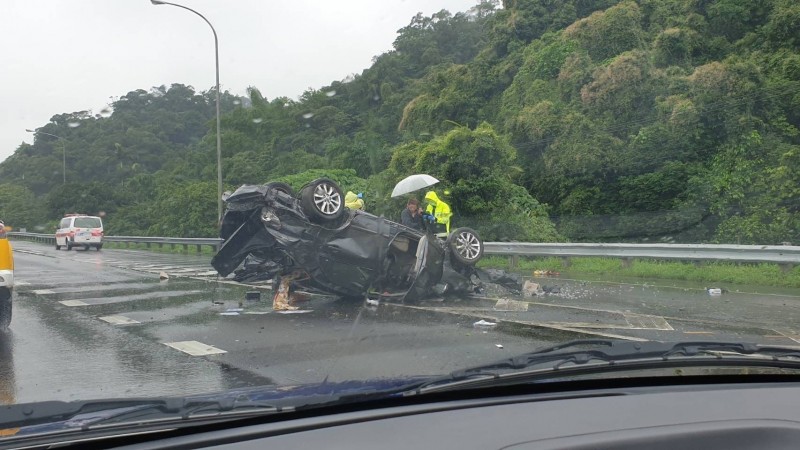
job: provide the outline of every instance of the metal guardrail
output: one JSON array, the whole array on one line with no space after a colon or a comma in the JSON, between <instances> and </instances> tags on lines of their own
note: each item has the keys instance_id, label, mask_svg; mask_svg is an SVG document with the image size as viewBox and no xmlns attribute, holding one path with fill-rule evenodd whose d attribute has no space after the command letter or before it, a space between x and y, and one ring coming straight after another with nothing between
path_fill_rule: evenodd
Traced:
<instances>
[{"instance_id":1,"label":"metal guardrail","mask_svg":"<svg viewBox=\"0 0 800 450\"><path fill-rule=\"evenodd\" d=\"M658 244L576 243L540 243L488 242L484 245L484 253L491 255L570 257L613 257L625 260L636 259L663 259L699 261L764 262L791 265L800 264L800 246L729 245L703 244Z\"/></svg>"},{"instance_id":2,"label":"metal guardrail","mask_svg":"<svg viewBox=\"0 0 800 450\"><path fill-rule=\"evenodd\" d=\"M155 245L161 248L165 245L169 245L172 249L181 244L187 252L190 245L196 246L197 252L201 251L203 246L209 246L216 250L222 244L222 239L216 238L185 238L163 237L131 236L104 236L102 241L107 242L123 243L128 247L132 244L140 243L145 244L148 249ZM8 236L39 242L48 243L54 245L55 241L54 234L49 234L22 232L9 232Z\"/></svg>"},{"instance_id":3,"label":"metal guardrail","mask_svg":"<svg viewBox=\"0 0 800 450\"><path fill-rule=\"evenodd\" d=\"M512 257L512 266L519 256L546 256L567 258L574 257L605 257L620 258L624 262L633 259L664 259L696 261L766 262L787 265L800 265L800 246L725 245L705 244L629 244L607 243L533 243L511 242L485 242L484 253L488 255L504 255ZM128 244L145 243L148 248L152 245L162 246L169 245L173 248L178 245L183 245L186 251L190 245L196 246L198 253L203 245L217 249L223 241L218 238L185 238L130 236L105 236L104 241ZM8 232L9 236L54 244L54 235L22 232Z\"/></svg>"}]
</instances>

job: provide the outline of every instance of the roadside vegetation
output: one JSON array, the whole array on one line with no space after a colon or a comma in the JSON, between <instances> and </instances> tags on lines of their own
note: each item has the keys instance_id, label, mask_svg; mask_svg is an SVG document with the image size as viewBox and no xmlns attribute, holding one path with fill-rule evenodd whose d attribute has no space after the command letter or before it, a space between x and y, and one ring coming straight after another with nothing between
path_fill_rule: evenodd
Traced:
<instances>
[{"instance_id":1,"label":"roadside vegetation","mask_svg":"<svg viewBox=\"0 0 800 450\"><path fill-rule=\"evenodd\" d=\"M786 287L800 287L800 267L787 268L776 264L763 263L759 264L748 263L706 262L701 263L636 259L625 264L618 258L578 257L566 259L550 257L540 258L519 258L515 267L511 267L510 257L486 256L477 265L483 268L500 268L519 272L526 276L533 276L536 271L555 272L566 277L582 276L601 277L610 277L615 280L626 279L661 280L681 280L701 282L708 282L708 287L718 287L722 284Z\"/></svg>"}]
</instances>

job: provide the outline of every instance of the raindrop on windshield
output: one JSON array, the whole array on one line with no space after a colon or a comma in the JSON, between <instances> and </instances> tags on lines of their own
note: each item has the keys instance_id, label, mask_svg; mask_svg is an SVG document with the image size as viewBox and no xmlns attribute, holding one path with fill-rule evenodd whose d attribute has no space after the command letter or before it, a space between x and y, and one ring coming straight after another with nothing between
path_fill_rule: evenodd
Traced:
<instances>
[{"instance_id":1,"label":"raindrop on windshield","mask_svg":"<svg viewBox=\"0 0 800 450\"><path fill-rule=\"evenodd\" d=\"M79 127L81 125L80 122L76 121L72 121L74 122L68 122L68 127L73 128Z\"/></svg>"},{"instance_id":2,"label":"raindrop on windshield","mask_svg":"<svg viewBox=\"0 0 800 450\"><path fill-rule=\"evenodd\" d=\"M309 119L313 117L314 115L314 113L312 113L308 112L310 113L306 113L301 116L305 119Z\"/></svg>"},{"instance_id":3,"label":"raindrop on windshield","mask_svg":"<svg viewBox=\"0 0 800 450\"><path fill-rule=\"evenodd\" d=\"M252 118L252 122L256 124L260 123L264 120L261 118L254 118L253 120Z\"/></svg>"},{"instance_id":4,"label":"raindrop on windshield","mask_svg":"<svg viewBox=\"0 0 800 450\"><path fill-rule=\"evenodd\" d=\"M380 100L380 96L379 95L375 95L373 98L374 101L378 101Z\"/></svg>"},{"instance_id":5,"label":"raindrop on windshield","mask_svg":"<svg viewBox=\"0 0 800 450\"><path fill-rule=\"evenodd\" d=\"M237 99L238 100L234 100L233 103L235 105L240 105L241 103L241 101Z\"/></svg>"},{"instance_id":6,"label":"raindrop on windshield","mask_svg":"<svg viewBox=\"0 0 800 450\"><path fill-rule=\"evenodd\" d=\"M324 94L328 97L332 97L336 95L336 91L334 90L332 90L327 92Z\"/></svg>"}]
</instances>

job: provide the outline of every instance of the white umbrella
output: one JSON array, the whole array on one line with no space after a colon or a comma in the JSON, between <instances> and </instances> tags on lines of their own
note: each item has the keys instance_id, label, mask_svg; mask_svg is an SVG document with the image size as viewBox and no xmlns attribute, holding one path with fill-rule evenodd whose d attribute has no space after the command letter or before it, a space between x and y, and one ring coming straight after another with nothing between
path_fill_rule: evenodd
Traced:
<instances>
[{"instance_id":1,"label":"white umbrella","mask_svg":"<svg viewBox=\"0 0 800 450\"><path fill-rule=\"evenodd\" d=\"M431 186L439 182L439 180L427 174L416 174L407 177L397 183L392 192L391 197L396 197Z\"/></svg>"}]
</instances>

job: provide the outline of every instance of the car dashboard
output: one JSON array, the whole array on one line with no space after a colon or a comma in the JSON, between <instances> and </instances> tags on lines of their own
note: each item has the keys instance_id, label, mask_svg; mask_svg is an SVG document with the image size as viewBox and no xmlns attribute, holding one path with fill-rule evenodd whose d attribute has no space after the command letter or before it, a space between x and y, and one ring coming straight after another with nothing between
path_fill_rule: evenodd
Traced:
<instances>
[{"instance_id":1,"label":"car dashboard","mask_svg":"<svg viewBox=\"0 0 800 450\"><path fill-rule=\"evenodd\" d=\"M345 412L204 432L123 447L132 449L159 448L214 448L239 450L269 448L292 449L369 449L450 448L462 450L481 449L696 449L795 449L800 445L800 382L663 386L633 387L523 395L509 395L425 403Z\"/></svg>"}]
</instances>

